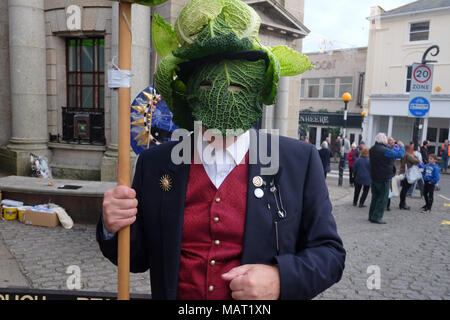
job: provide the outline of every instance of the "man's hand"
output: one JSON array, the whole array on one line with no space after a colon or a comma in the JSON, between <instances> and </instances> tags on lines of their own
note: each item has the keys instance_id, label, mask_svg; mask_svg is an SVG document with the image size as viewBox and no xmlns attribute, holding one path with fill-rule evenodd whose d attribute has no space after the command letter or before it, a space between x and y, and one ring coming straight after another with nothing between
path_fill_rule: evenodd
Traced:
<instances>
[{"instance_id":1,"label":"man's hand","mask_svg":"<svg viewBox=\"0 0 450 320\"><path fill-rule=\"evenodd\" d=\"M117 186L105 192L103 203L103 222L105 229L109 232L114 234L121 229L132 224L136 219L137 209L138 203L135 190L126 186Z\"/></svg>"},{"instance_id":2,"label":"man's hand","mask_svg":"<svg viewBox=\"0 0 450 320\"><path fill-rule=\"evenodd\" d=\"M251 264L247 265L243 265L232 269L221 277L225 280L230 281L230 288L232 291L232 298L236 300L275 300L279 298L280 292L280 280L278 267L261 264Z\"/></svg>"},{"instance_id":3,"label":"man's hand","mask_svg":"<svg viewBox=\"0 0 450 320\"><path fill-rule=\"evenodd\" d=\"M400 147L404 147L404 143L402 141L398 141L397 143Z\"/></svg>"}]
</instances>

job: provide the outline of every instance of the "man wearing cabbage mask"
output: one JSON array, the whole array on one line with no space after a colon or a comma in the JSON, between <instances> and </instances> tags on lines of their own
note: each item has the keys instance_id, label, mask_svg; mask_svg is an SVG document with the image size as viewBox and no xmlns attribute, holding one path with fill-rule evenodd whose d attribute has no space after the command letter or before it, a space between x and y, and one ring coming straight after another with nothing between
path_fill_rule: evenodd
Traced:
<instances>
[{"instance_id":1,"label":"man wearing cabbage mask","mask_svg":"<svg viewBox=\"0 0 450 320\"><path fill-rule=\"evenodd\" d=\"M98 223L97 236L102 253L117 264L117 230L131 224L131 272L150 272L153 299L311 299L341 279L344 267L345 251L337 231L318 153L312 145L280 136L278 148L268 153L279 153L279 170L272 174L262 174L264 165L259 158L252 162L252 149L260 145L260 138L251 127L262 116L262 103L270 105L275 101L279 76L297 75L313 67L306 57L284 46L268 48L258 42L260 19L253 9L239 0L192 0L181 11L173 29L157 15L153 21L152 34L155 48L162 59L156 74L156 86L174 114L174 121L182 128L193 130L195 121L201 121L204 130L215 129L220 133L212 139L203 139L190 150L183 150L191 160L214 144L212 162L174 163L173 152L180 143L173 141L151 148L139 156L132 188L118 186L105 193L102 218ZM227 136L227 129L245 132L222 143L215 144L219 136Z\"/></svg>"}]
</instances>

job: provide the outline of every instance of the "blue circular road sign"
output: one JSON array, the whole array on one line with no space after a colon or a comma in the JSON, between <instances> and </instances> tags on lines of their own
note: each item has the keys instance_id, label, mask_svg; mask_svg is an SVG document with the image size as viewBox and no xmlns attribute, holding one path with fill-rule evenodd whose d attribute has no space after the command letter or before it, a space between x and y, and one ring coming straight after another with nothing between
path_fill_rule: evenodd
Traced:
<instances>
[{"instance_id":1,"label":"blue circular road sign","mask_svg":"<svg viewBox=\"0 0 450 320\"><path fill-rule=\"evenodd\" d=\"M409 106L409 110L411 114L415 117L424 117L429 112L430 108L430 103L426 98L422 97L415 97L410 101Z\"/></svg>"}]
</instances>

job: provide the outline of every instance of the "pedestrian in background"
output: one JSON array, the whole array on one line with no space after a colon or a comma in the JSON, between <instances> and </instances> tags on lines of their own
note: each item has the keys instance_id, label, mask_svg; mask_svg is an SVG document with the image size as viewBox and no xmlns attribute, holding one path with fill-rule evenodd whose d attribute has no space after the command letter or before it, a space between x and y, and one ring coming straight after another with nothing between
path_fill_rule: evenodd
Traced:
<instances>
[{"instance_id":1,"label":"pedestrian in background","mask_svg":"<svg viewBox=\"0 0 450 320\"><path fill-rule=\"evenodd\" d=\"M423 175L420 175L419 179L415 181L409 189L407 193L407 196L411 196L412 197L417 186L419 187L420 195L421 199L423 197L424 183L422 176ZM415 156L419 159L420 163L417 165L421 174L423 172L424 163L423 162L422 155L420 147L417 148L419 149L415 151Z\"/></svg>"},{"instance_id":2,"label":"pedestrian in background","mask_svg":"<svg viewBox=\"0 0 450 320\"><path fill-rule=\"evenodd\" d=\"M437 184L440 179L440 173L439 166L435 163L437 163L437 156L434 154L430 154L429 157L428 164L426 164L423 172L424 186L424 190L425 206L422 207L423 210L422 213L427 213L431 212L433 202L435 185Z\"/></svg>"},{"instance_id":3,"label":"pedestrian in background","mask_svg":"<svg viewBox=\"0 0 450 320\"><path fill-rule=\"evenodd\" d=\"M448 162L450 155L450 153L449 140L445 140L441 147L440 155L442 156L441 161L441 172L443 172L447 173L448 167Z\"/></svg>"},{"instance_id":4,"label":"pedestrian in background","mask_svg":"<svg viewBox=\"0 0 450 320\"><path fill-rule=\"evenodd\" d=\"M408 190L414 182L409 178L409 174L412 174L414 169L413 166L417 165L421 162L416 156L414 150L413 143L405 147L405 153L400 163L400 174L404 174L404 177L401 183L402 188L400 194L400 201L399 208L405 210L410 210L410 207L406 205L406 197Z\"/></svg>"},{"instance_id":5,"label":"pedestrian in background","mask_svg":"<svg viewBox=\"0 0 450 320\"><path fill-rule=\"evenodd\" d=\"M393 137L389 137L387 140L387 145L391 148L395 148L396 143L394 138Z\"/></svg>"},{"instance_id":6,"label":"pedestrian in background","mask_svg":"<svg viewBox=\"0 0 450 320\"><path fill-rule=\"evenodd\" d=\"M349 153L348 154L347 158L349 170L349 183L352 188L354 185L354 177L353 166L356 159L354 156L354 154L357 149L356 143L354 143L351 145L351 149Z\"/></svg>"},{"instance_id":7,"label":"pedestrian in background","mask_svg":"<svg viewBox=\"0 0 450 320\"><path fill-rule=\"evenodd\" d=\"M399 150L397 150L388 147L388 143L386 135L383 133L378 133L375 139L375 145L371 147L369 154L370 162L371 182L372 180L371 187L372 197L369 212L369 221L373 223L385 224L382 218L387 206L390 179L394 176L393 167L395 159L403 158L404 154L404 144L400 141L398 142Z\"/></svg>"},{"instance_id":8,"label":"pedestrian in background","mask_svg":"<svg viewBox=\"0 0 450 320\"><path fill-rule=\"evenodd\" d=\"M340 156L339 167L339 174L338 185L342 187L343 179L343 175L346 165L348 153L350 152L351 148L350 142L347 136L345 136L343 140L341 140Z\"/></svg>"},{"instance_id":9,"label":"pedestrian in background","mask_svg":"<svg viewBox=\"0 0 450 320\"><path fill-rule=\"evenodd\" d=\"M341 156L343 157L344 161L344 168L346 167L347 163L347 158L348 154L351 150L351 144L349 139L348 136L345 136L343 140L340 142L342 143L341 148Z\"/></svg>"},{"instance_id":10,"label":"pedestrian in background","mask_svg":"<svg viewBox=\"0 0 450 320\"><path fill-rule=\"evenodd\" d=\"M429 141L427 140L426 139L423 143L422 148L420 148L420 150L422 158L422 162L425 164L429 163L428 162L429 152L428 148L429 146Z\"/></svg>"},{"instance_id":11,"label":"pedestrian in background","mask_svg":"<svg viewBox=\"0 0 450 320\"><path fill-rule=\"evenodd\" d=\"M356 159L353 165L353 170L355 178L355 186L353 204L355 206L357 205L359 196L361 189L363 189L363 192L359 201L359 208L365 207L364 203L367 197L370 188L371 182L370 173L370 169L369 148L363 148L360 154L360 157Z\"/></svg>"},{"instance_id":12,"label":"pedestrian in background","mask_svg":"<svg viewBox=\"0 0 450 320\"><path fill-rule=\"evenodd\" d=\"M319 152L320 159L321 159L324 171L325 178L327 177L327 173L331 171L330 164L330 160L333 155L331 151L328 147L328 143L325 141L323 141L321 145L321 149L317 152Z\"/></svg>"},{"instance_id":13,"label":"pedestrian in background","mask_svg":"<svg viewBox=\"0 0 450 320\"><path fill-rule=\"evenodd\" d=\"M337 158L340 157L340 152L341 138L338 136L332 143L332 150L333 154L334 162L337 162Z\"/></svg>"},{"instance_id":14,"label":"pedestrian in background","mask_svg":"<svg viewBox=\"0 0 450 320\"><path fill-rule=\"evenodd\" d=\"M365 148L365 144L364 141L360 141L358 146L354 152L353 153L353 157L355 160L360 156L360 152Z\"/></svg>"}]
</instances>

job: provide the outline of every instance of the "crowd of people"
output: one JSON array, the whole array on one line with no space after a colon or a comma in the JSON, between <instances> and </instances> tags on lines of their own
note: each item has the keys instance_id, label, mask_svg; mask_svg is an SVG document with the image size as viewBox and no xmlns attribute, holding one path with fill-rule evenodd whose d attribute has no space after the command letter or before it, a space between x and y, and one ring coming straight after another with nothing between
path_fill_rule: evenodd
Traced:
<instances>
[{"instance_id":1,"label":"crowd of people","mask_svg":"<svg viewBox=\"0 0 450 320\"><path fill-rule=\"evenodd\" d=\"M354 188L353 205L362 208L366 207L365 202L369 192L371 190L371 199L369 211L369 221L373 223L385 224L383 217L385 210L390 211L391 200L392 196L399 196L399 210L411 210L406 201L406 196L412 196L417 187L420 192L420 196L424 198L425 203L421 210L424 214L431 212L434 191L440 178L440 172L446 172L450 155L450 150L447 139L439 150L442 157L441 168L437 165L438 160L435 154L429 152L429 141L424 141L422 146L415 146L413 142L405 146L403 142L397 141L391 137L387 137L384 133L379 133L375 139L375 144L369 149L362 140L358 145L350 143L347 137L338 139L341 145L340 160L340 166L348 164L349 170L349 185ZM319 153L323 166L325 178L331 170L330 161L334 154L330 149L330 144L327 140L322 143ZM396 159L398 165L398 169L395 164Z\"/></svg>"}]
</instances>

